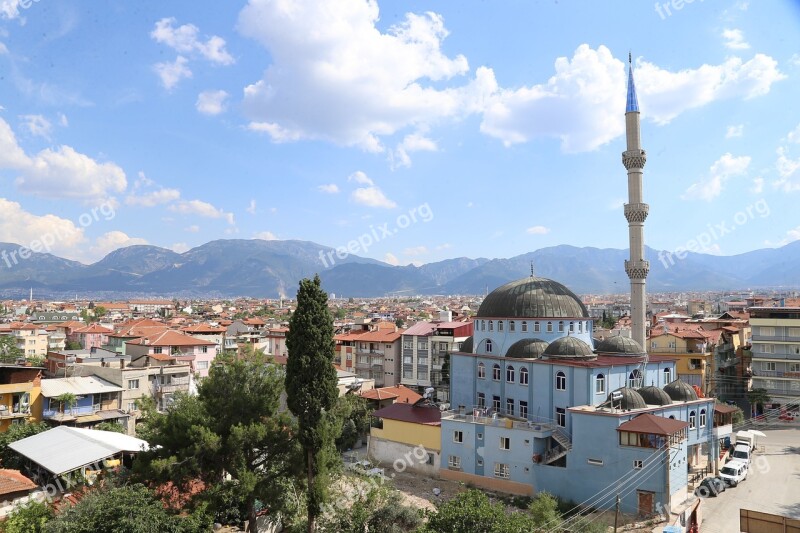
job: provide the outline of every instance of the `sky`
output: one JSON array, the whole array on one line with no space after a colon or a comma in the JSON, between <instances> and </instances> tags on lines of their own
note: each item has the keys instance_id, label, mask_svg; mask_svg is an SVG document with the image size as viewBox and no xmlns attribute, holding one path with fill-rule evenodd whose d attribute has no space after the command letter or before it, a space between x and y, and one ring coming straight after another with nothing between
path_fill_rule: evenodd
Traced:
<instances>
[{"instance_id":1,"label":"sky","mask_svg":"<svg viewBox=\"0 0 800 533\"><path fill-rule=\"evenodd\" d=\"M645 244L657 249L688 248L715 254L730 255L800 240L800 106L800 1L678 0L651 2L496 0L387 1L345 0L154 1L0 0L0 240L89 263L124 245L151 244L182 252L215 239L295 239L312 241L395 264L426 263L454 257L508 257L559 244L627 249L627 177L622 162L628 53L632 55L645 150L644 197L651 210L645 226Z\"/></svg>"}]
</instances>

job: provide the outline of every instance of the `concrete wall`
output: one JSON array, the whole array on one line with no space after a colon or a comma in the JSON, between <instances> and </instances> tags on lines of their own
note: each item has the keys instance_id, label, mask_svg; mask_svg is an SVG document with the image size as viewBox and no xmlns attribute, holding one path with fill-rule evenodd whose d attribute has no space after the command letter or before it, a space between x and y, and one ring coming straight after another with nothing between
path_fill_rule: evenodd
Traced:
<instances>
[{"instance_id":1,"label":"concrete wall","mask_svg":"<svg viewBox=\"0 0 800 533\"><path fill-rule=\"evenodd\" d=\"M567 335L570 321L574 323L575 331L569 334L582 340L593 347L592 333L593 321L589 319L576 320L542 319L538 320L532 319L526 320L528 327L528 332L522 332L522 324L523 320L515 319L514 331L510 331L509 320L503 320L503 330L499 332L498 319L476 318L474 322L474 331L473 336L475 353L486 354L486 339L492 339L492 354L500 356L505 354L510 346L519 340L537 338L549 343L556 339ZM552 322L553 332L547 332L547 322ZM559 322L564 322L564 331L559 332L558 327ZM583 323L583 331L578 333L578 321ZM540 332L535 332L535 323L540 324ZM493 331L489 331L489 323L491 319Z\"/></svg>"},{"instance_id":2,"label":"concrete wall","mask_svg":"<svg viewBox=\"0 0 800 533\"><path fill-rule=\"evenodd\" d=\"M383 419L383 429L371 428L371 435L383 439L413 446L421 445L430 450L441 451L441 445L442 435L439 426L425 425L386 419Z\"/></svg>"},{"instance_id":3,"label":"concrete wall","mask_svg":"<svg viewBox=\"0 0 800 533\"><path fill-rule=\"evenodd\" d=\"M387 467L386 476L390 475L388 469L399 471L411 471L432 477L437 474L440 468L441 458L439 451L432 448L398 442L379 437L373 433L369 438L368 447L368 458ZM433 464L428 464L429 454L433 456Z\"/></svg>"}]
</instances>

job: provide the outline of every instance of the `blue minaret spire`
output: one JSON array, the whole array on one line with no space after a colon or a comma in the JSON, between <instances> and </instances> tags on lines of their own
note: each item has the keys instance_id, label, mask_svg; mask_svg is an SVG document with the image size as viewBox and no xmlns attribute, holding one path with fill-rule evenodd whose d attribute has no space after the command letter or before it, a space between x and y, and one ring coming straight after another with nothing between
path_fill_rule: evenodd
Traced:
<instances>
[{"instance_id":1,"label":"blue minaret spire","mask_svg":"<svg viewBox=\"0 0 800 533\"><path fill-rule=\"evenodd\" d=\"M631 112L639 112L638 100L637 98L633 75L632 66L632 57L629 51L629 70L628 77L627 96L626 113Z\"/></svg>"}]
</instances>

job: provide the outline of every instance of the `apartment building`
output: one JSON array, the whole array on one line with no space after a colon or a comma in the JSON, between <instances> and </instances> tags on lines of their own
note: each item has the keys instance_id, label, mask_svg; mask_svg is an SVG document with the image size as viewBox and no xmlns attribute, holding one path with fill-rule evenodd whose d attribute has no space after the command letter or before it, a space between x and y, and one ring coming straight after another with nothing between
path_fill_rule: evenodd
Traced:
<instances>
[{"instance_id":1,"label":"apartment building","mask_svg":"<svg viewBox=\"0 0 800 533\"><path fill-rule=\"evenodd\" d=\"M800 404L800 307L752 307L750 311L750 322L752 329L752 388L766 389L768 393L775 403L794 405Z\"/></svg>"},{"instance_id":2,"label":"apartment building","mask_svg":"<svg viewBox=\"0 0 800 533\"><path fill-rule=\"evenodd\" d=\"M437 388L437 399L441 401L447 401L448 397L441 397L446 390L442 372L445 362L451 353L459 349L461 345L473 332L473 322L464 322L441 321L437 322L419 322L405 331L402 336L402 362L400 383L416 390L422 391L429 387Z\"/></svg>"}]
</instances>

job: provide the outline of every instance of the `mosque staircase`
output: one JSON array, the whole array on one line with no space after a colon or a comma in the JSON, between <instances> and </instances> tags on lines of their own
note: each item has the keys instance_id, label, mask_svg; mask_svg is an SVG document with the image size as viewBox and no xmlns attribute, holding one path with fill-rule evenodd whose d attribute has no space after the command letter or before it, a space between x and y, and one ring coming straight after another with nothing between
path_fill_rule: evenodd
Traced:
<instances>
[{"instance_id":1,"label":"mosque staircase","mask_svg":"<svg viewBox=\"0 0 800 533\"><path fill-rule=\"evenodd\" d=\"M545 464L550 464L565 456L572 448L571 440L561 429L556 429L551 435L552 439L557 443L557 446L548 450L545 454L544 460Z\"/></svg>"}]
</instances>

